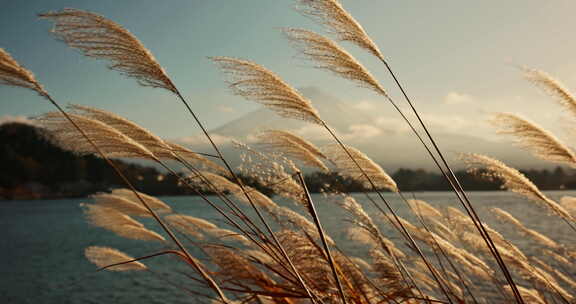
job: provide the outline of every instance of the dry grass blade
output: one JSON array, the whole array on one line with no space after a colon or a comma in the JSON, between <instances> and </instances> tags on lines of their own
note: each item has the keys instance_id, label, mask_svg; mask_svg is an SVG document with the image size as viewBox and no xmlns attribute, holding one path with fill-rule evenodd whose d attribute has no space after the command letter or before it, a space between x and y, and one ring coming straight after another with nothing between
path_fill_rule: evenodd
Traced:
<instances>
[{"instance_id":1,"label":"dry grass blade","mask_svg":"<svg viewBox=\"0 0 576 304\"><path fill-rule=\"evenodd\" d=\"M137 142L115 129L106 124L94 119L80 115L69 113L68 115L84 132L105 155L110 158L120 157L135 158L142 158L152 160L157 160L153 153ZM93 154L100 156L94 145L84 138L76 128L63 114L55 112L51 112L36 118L41 126L49 130L55 142L63 148L81 154Z\"/></svg>"},{"instance_id":2,"label":"dry grass blade","mask_svg":"<svg viewBox=\"0 0 576 304\"><path fill-rule=\"evenodd\" d=\"M149 50L132 34L120 25L97 14L77 9L65 9L61 11L39 14L40 17L54 21L54 26L52 31L55 35L69 46L78 49L87 56L111 61L109 68L136 79L141 85L162 88L177 94L176 89L160 65Z\"/></svg>"},{"instance_id":3,"label":"dry grass blade","mask_svg":"<svg viewBox=\"0 0 576 304\"><path fill-rule=\"evenodd\" d=\"M479 166L486 170L486 172L480 175L488 179L496 179L503 182L503 187L511 191L522 195L536 202L541 204L568 222L572 226L573 219L569 213L560 205L543 194L535 185L516 169L509 167L502 162L484 155L470 153L468 154L461 154L461 158L470 166ZM473 172L477 172L477 170L472 170Z\"/></svg>"},{"instance_id":4,"label":"dry grass blade","mask_svg":"<svg viewBox=\"0 0 576 304\"><path fill-rule=\"evenodd\" d=\"M337 167L341 175L361 182L365 187L370 188L371 184L362 171L363 170L377 188L387 189L394 192L398 192L398 187L394 181L381 167L360 151L347 145L346 148L352 156L356 162L354 162L346 152L346 151L338 145L334 144L325 147L324 151L329 158ZM362 169L362 170L356 165L357 162Z\"/></svg>"},{"instance_id":5,"label":"dry grass blade","mask_svg":"<svg viewBox=\"0 0 576 304\"><path fill-rule=\"evenodd\" d=\"M139 197L145 201L150 207L156 211L163 212L170 212L172 211L171 207L159 199L143 193L137 192ZM139 202L137 195L132 190L126 189L113 189L112 194L122 197L135 202Z\"/></svg>"},{"instance_id":6,"label":"dry grass blade","mask_svg":"<svg viewBox=\"0 0 576 304\"><path fill-rule=\"evenodd\" d=\"M259 134L258 136L260 144L261 144L268 148L279 152L301 161L306 164L320 169L327 172L329 170L319 158L319 157L326 158L314 145L302 138L288 131L276 130L268 130Z\"/></svg>"},{"instance_id":7,"label":"dry grass blade","mask_svg":"<svg viewBox=\"0 0 576 304\"><path fill-rule=\"evenodd\" d=\"M534 155L544 160L570 164L571 166L576 167L576 154L552 134L533 123L516 115L507 113L498 113L491 122L498 127L498 133L512 135L516 137L519 144L523 147L533 152Z\"/></svg>"},{"instance_id":8,"label":"dry grass blade","mask_svg":"<svg viewBox=\"0 0 576 304\"><path fill-rule=\"evenodd\" d=\"M5 49L0 48L0 84L11 86L27 88L37 92L40 96L47 96L48 94L43 88L37 81L34 76L32 72L26 69L20 65L17 61L13 59L9 53L4 50Z\"/></svg>"},{"instance_id":9,"label":"dry grass blade","mask_svg":"<svg viewBox=\"0 0 576 304\"><path fill-rule=\"evenodd\" d=\"M303 55L316 62L319 68L328 70L343 78L351 80L384 96L388 96L384 89L365 67L358 62L354 57L345 50L339 46L333 41L323 36L313 32L301 29L285 29L284 32L288 38L300 51Z\"/></svg>"},{"instance_id":10,"label":"dry grass blade","mask_svg":"<svg viewBox=\"0 0 576 304\"><path fill-rule=\"evenodd\" d=\"M274 73L259 65L250 61L227 57L211 57L211 60L216 63L223 72L229 76L229 86L236 95L259 102L284 117L303 120L318 124L321 124L321 120L316 109L314 109L310 101L303 96L295 89L290 86Z\"/></svg>"},{"instance_id":11,"label":"dry grass blade","mask_svg":"<svg viewBox=\"0 0 576 304\"><path fill-rule=\"evenodd\" d=\"M525 67L523 69L524 73L524 77L553 96L557 98L561 105L562 105L569 111L576 116L576 97L557 80L548 74L543 71L538 70Z\"/></svg>"},{"instance_id":12,"label":"dry grass blade","mask_svg":"<svg viewBox=\"0 0 576 304\"><path fill-rule=\"evenodd\" d=\"M339 40L351 42L364 49L380 59L384 61L384 57L377 46L367 34L360 24L347 12L337 0L298 0L299 5L296 7L300 12L309 17L326 26L328 30L334 34Z\"/></svg>"},{"instance_id":13,"label":"dry grass blade","mask_svg":"<svg viewBox=\"0 0 576 304\"><path fill-rule=\"evenodd\" d=\"M129 256L124 253L112 248L106 247L92 246L85 249L85 257L93 263L100 268L106 267L106 266L131 260L135 259ZM131 271L146 270L147 268L145 265L137 261L132 262L107 268L107 270L114 271Z\"/></svg>"}]
</instances>

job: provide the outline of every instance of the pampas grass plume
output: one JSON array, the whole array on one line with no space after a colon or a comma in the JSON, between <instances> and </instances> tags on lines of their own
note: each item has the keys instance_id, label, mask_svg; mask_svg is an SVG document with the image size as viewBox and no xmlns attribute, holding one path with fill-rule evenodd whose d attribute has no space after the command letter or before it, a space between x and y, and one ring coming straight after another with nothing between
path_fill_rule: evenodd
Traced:
<instances>
[{"instance_id":1,"label":"pampas grass plume","mask_svg":"<svg viewBox=\"0 0 576 304\"><path fill-rule=\"evenodd\" d=\"M564 144L552 134L534 123L527 120L516 115L508 113L497 113L491 121L497 128L499 133L511 135L517 138L517 142L523 147L533 152L534 155L544 160L563 163L576 167L576 154L569 147Z\"/></svg>"},{"instance_id":2,"label":"pampas grass plume","mask_svg":"<svg viewBox=\"0 0 576 304\"><path fill-rule=\"evenodd\" d=\"M229 78L229 86L235 95L241 96L247 99L251 99L264 105L283 117L298 119L318 124L323 124L317 111L312 105L310 101L303 96L295 89L290 86L274 73L263 67L251 61L228 57L212 57L210 58Z\"/></svg>"},{"instance_id":3,"label":"pampas grass plume","mask_svg":"<svg viewBox=\"0 0 576 304\"><path fill-rule=\"evenodd\" d=\"M6 50L0 48L0 84L30 89L42 96L47 96L48 94L41 85L35 78L34 74L20 65Z\"/></svg>"},{"instance_id":4,"label":"pampas grass plume","mask_svg":"<svg viewBox=\"0 0 576 304\"><path fill-rule=\"evenodd\" d=\"M97 266L101 268L108 266L112 264L120 263L128 261L133 259L133 258L122 252L118 250L107 247L91 246L86 248L84 253L88 260L95 264ZM146 270L147 268L145 265L137 261L132 262L128 263L107 268L107 270L112 271L117 271Z\"/></svg>"},{"instance_id":5,"label":"pampas grass plume","mask_svg":"<svg viewBox=\"0 0 576 304\"><path fill-rule=\"evenodd\" d=\"M351 178L360 182L367 188L371 186L371 184L362 171L365 172L368 177L374 184L378 188L388 189L393 192L398 192L398 188L394 180L377 164L366 155L357 149L352 147L347 146L346 148L350 153L354 159L362 169L359 168L344 150L339 145L333 144L325 147L324 152L337 167L340 175Z\"/></svg>"},{"instance_id":6,"label":"pampas grass plume","mask_svg":"<svg viewBox=\"0 0 576 304\"><path fill-rule=\"evenodd\" d=\"M300 51L304 56L317 63L317 67L328 70L341 77L353 81L382 95L388 97L388 95L385 90L366 68L360 63L349 53L338 45L333 41L323 36L313 32L301 29L285 29L284 32L288 38Z\"/></svg>"},{"instance_id":7,"label":"pampas grass plume","mask_svg":"<svg viewBox=\"0 0 576 304\"><path fill-rule=\"evenodd\" d=\"M40 18L48 19L54 22L54 26L51 32L58 38L69 46L80 50L84 55L95 58L110 61L109 69L118 71L127 76L136 79L140 85L161 88L177 93L176 89L163 69L148 49L131 33L120 25L102 16L91 12L67 8L61 11L39 14Z\"/></svg>"},{"instance_id":8,"label":"pampas grass plume","mask_svg":"<svg viewBox=\"0 0 576 304\"><path fill-rule=\"evenodd\" d=\"M332 33L336 36L338 40L350 42L369 52L383 61L384 57L378 47L367 34L363 28L343 7L337 0L297 0L298 4L297 9L303 14L310 17L323 25Z\"/></svg>"}]
</instances>

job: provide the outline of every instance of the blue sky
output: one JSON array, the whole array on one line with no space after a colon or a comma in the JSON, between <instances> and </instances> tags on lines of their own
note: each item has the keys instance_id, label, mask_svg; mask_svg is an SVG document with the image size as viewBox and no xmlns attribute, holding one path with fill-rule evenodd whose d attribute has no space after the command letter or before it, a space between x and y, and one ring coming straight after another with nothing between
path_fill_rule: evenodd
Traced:
<instances>
[{"instance_id":1,"label":"blue sky","mask_svg":"<svg viewBox=\"0 0 576 304\"><path fill-rule=\"evenodd\" d=\"M36 18L35 13L71 7L97 12L123 25L138 37L154 54L209 128L213 128L258 108L255 104L230 95L219 73L206 56L233 56L254 60L279 74L295 87L316 87L355 107L381 111L383 118L396 115L375 94L324 72L310 68L309 64L295 57L296 53L284 39L278 30L283 27L298 27L321 31L319 27L297 13L292 0L185 0L163 1L148 0L50 1L3 1L0 13L0 44L22 64L34 72L41 83L62 103L77 103L101 108L115 112L143 125L162 137L177 138L192 136L199 133L176 98L163 90L140 87L135 82L107 69L105 63L84 57L56 40L49 34L50 22ZM576 8L576 2L567 0L547 1L525 0L491 1L358 1L344 0L343 4L371 35L409 90L425 117L440 130L489 137L492 131L483 123L487 113L498 111L514 111L546 124L554 124L561 110L524 80L515 65L525 65L545 70L560 79L569 87L576 87L575 43L572 35L576 22L572 15ZM19 116L33 116L52 110L48 104L32 93L18 88L0 87L0 121ZM383 84L393 96L399 97L384 69L376 60L354 46L345 45Z\"/></svg>"}]
</instances>

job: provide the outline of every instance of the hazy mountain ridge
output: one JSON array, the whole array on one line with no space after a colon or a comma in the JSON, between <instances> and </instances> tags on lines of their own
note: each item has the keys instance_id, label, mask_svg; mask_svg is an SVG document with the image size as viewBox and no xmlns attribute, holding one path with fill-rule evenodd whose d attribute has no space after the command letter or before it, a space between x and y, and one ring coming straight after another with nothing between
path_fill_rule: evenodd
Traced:
<instances>
[{"instance_id":1,"label":"hazy mountain ridge","mask_svg":"<svg viewBox=\"0 0 576 304\"><path fill-rule=\"evenodd\" d=\"M402 168L414 168L435 169L433 162L417 139L408 129L404 122L400 121L396 124L379 124L379 117L386 115L395 118L400 115L390 111L385 113L381 110L371 111L362 111L352 103L346 103L315 88L302 88L301 93L310 99L319 112L322 118L341 135L345 143L358 148L380 164L387 170L393 171ZM510 143L502 143L471 135L464 129L461 133L447 132L435 132L434 126L429 126L431 132L446 156L455 167L459 169L464 167L457 157L457 153L470 152L489 155L516 167L527 168L552 168L557 165L536 159L526 152L521 150ZM315 144L321 146L332 142L325 130L306 122L280 117L271 111L263 107L214 129L209 133L226 138L231 138L250 143L254 140L254 135L262 130L271 128L291 131L309 140ZM223 149L233 162L237 162L237 153L228 145L223 145Z\"/></svg>"}]
</instances>

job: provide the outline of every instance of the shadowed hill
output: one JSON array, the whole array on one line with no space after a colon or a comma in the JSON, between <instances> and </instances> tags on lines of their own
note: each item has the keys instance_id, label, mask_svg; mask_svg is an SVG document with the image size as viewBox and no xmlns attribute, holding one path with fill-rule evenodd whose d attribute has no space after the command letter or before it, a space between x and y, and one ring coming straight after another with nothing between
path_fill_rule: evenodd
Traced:
<instances>
[{"instance_id":1,"label":"shadowed hill","mask_svg":"<svg viewBox=\"0 0 576 304\"><path fill-rule=\"evenodd\" d=\"M6 199L78 197L99 191L104 191L111 187L119 187L122 183L110 167L102 159L89 155L81 156L65 151L51 143L46 132L34 126L17 123L0 124L0 173L0 197ZM183 191L177 185L175 178L161 175L156 169L121 161L115 160L122 169L139 189L146 189L148 193L164 194L171 193L177 194Z\"/></svg>"},{"instance_id":2,"label":"shadowed hill","mask_svg":"<svg viewBox=\"0 0 576 304\"><path fill-rule=\"evenodd\" d=\"M101 159L90 155L79 156L55 146L49 139L49 134L35 126L19 123L7 123L0 126L0 199L38 199L72 197L83 197L96 192L124 186L113 170ZM178 186L178 177L161 172L154 168L120 160L114 160L133 183L138 190L153 195L191 195L191 191ZM450 189L440 175L420 169L401 169L397 170L391 175L403 191L443 191ZM529 170L524 173L543 190L562 189L576 189L576 177L572 171L557 168L553 170ZM343 188L338 190L349 192L362 191L363 187L357 182L340 177L334 173L325 173L313 172L306 175L306 181L311 192L319 192L324 184L332 184L336 181ZM460 171L457 174L467 190L497 190L499 185L478 180ZM265 193L270 192L261 185L256 184L248 178L244 178L245 184L253 186Z\"/></svg>"}]
</instances>

